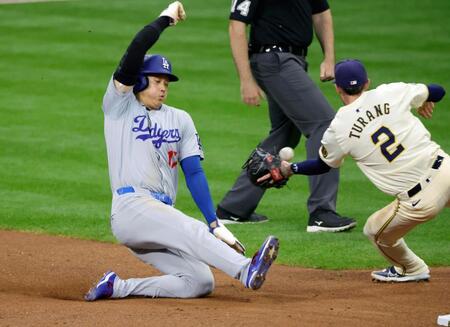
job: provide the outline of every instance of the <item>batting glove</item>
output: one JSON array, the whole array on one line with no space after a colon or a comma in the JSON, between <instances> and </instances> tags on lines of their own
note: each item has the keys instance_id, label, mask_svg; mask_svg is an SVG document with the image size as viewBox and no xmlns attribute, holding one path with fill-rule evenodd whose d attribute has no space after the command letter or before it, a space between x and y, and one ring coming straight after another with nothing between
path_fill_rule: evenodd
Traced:
<instances>
[{"instance_id":1,"label":"batting glove","mask_svg":"<svg viewBox=\"0 0 450 327\"><path fill-rule=\"evenodd\" d=\"M176 25L178 21L187 19L186 18L186 14L183 6L181 2L177 1L171 3L166 9L161 12L160 17L163 16L167 16L171 18L171 22L170 25Z\"/></svg>"},{"instance_id":2,"label":"batting glove","mask_svg":"<svg viewBox=\"0 0 450 327\"><path fill-rule=\"evenodd\" d=\"M214 236L222 241L241 254L245 254L246 249L242 243L221 223L219 219L217 219L217 220L211 223L209 227L210 227L210 231Z\"/></svg>"}]
</instances>

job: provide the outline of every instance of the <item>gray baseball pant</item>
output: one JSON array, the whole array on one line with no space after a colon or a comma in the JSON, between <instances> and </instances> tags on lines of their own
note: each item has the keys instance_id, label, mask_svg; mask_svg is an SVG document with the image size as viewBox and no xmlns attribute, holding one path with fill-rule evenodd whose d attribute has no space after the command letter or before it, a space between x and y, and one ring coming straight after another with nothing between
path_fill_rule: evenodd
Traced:
<instances>
[{"instance_id":1,"label":"gray baseball pant","mask_svg":"<svg viewBox=\"0 0 450 327\"><path fill-rule=\"evenodd\" d=\"M318 87L310 78L306 71L307 64L304 58L288 53L279 53L273 52L266 53L253 54L250 59L253 75L260 86L266 94L269 106L269 113L271 124L271 129L268 136L258 145L265 150L276 153L285 146L295 148L298 144L302 135L307 136L306 147L308 160L317 158L323 134L336 114ZM222 200L219 206L238 216L247 217L254 211L264 194L265 190L252 184L243 170L230 190ZM309 177L310 194L307 205L310 214L319 209L336 211L336 204L340 170L332 169L326 174Z\"/></svg>"},{"instance_id":2,"label":"gray baseball pant","mask_svg":"<svg viewBox=\"0 0 450 327\"><path fill-rule=\"evenodd\" d=\"M119 242L125 245L142 261L153 266L165 275L145 278L115 279L114 286L113 298L122 298L130 295L152 297L189 298L199 297L211 293L214 287L214 278L209 266L215 267L245 284L251 259L241 255L210 233L206 224L188 216L171 206L162 203L147 194L130 193L118 196L114 194L111 218L111 224L112 232Z\"/></svg>"}]
</instances>

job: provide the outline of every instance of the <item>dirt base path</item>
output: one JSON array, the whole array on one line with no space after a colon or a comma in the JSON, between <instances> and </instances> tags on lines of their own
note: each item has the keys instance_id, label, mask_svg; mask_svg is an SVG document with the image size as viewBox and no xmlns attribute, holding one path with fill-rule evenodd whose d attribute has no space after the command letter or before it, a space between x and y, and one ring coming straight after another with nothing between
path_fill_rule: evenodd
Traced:
<instances>
[{"instance_id":1,"label":"dirt base path","mask_svg":"<svg viewBox=\"0 0 450 327\"><path fill-rule=\"evenodd\" d=\"M240 283L215 270L216 288L213 293L205 298L188 300L137 298L117 300L107 300L89 303L83 301L83 294L106 270L113 269L123 278L157 275L157 271L134 258L125 247L119 245L19 232L0 231L0 326L160 326L310 326L436 326L437 315L450 313L450 268L433 268L431 282L400 284L371 283L369 271L330 271L306 269L275 265L269 274L266 284L258 291L245 290Z\"/></svg>"}]
</instances>

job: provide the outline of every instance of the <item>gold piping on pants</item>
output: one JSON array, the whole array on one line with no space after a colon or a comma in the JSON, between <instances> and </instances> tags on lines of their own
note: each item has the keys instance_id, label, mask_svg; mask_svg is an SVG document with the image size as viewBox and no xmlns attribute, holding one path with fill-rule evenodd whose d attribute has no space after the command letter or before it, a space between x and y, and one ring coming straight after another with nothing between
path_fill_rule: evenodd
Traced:
<instances>
[{"instance_id":1,"label":"gold piping on pants","mask_svg":"<svg viewBox=\"0 0 450 327\"><path fill-rule=\"evenodd\" d=\"M378 241L379 238L383 232L385 230L395 217L399 209L400 203L398 199L396 199L397 204L395 209L393 213L378 231L375 236L375 243L379 250L388 258L392 261L397 263L397 266L401 266L402 270L402 274L406 274L406 267L399 263L390 256L384 251L383 250L381 246L379 246Z\"/></svg>"}]
</instances>

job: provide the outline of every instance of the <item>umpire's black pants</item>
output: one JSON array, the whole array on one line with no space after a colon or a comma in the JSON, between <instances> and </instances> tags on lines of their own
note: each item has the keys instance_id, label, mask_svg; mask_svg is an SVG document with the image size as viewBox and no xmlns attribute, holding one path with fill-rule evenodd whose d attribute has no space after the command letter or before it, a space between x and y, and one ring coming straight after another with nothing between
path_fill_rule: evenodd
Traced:
<instances>
[{"instance_id":1,"label":"umpire's black pants","mask_svg":"<svg viewBox=\"0 0 450 327\"><path fill-rule=\"evenodd\" d=\"M283 147L287 146L295 148L299 142L302 134L307 137L306 146L308 159L317 158L323 134L336 114L319 89L309 77L305 69L307 64L304 58L288 53L280 53L272 52L266 53L253 54L250 59L251 66L254 77L267 96L271 126L270 134L258 145L269 152L278 151ZM225 196L219 205L226 210L238 216L247 217L255 210L264 193L264 189L254 186L247 177L245 171L242 171L232 188ZM339 173L338 169L333 169L327 174L309 177L310 195L307 205L309 213L313 213L317 209L331 210L335 211L339 178Z\"/></svg>"}]
</instances>

